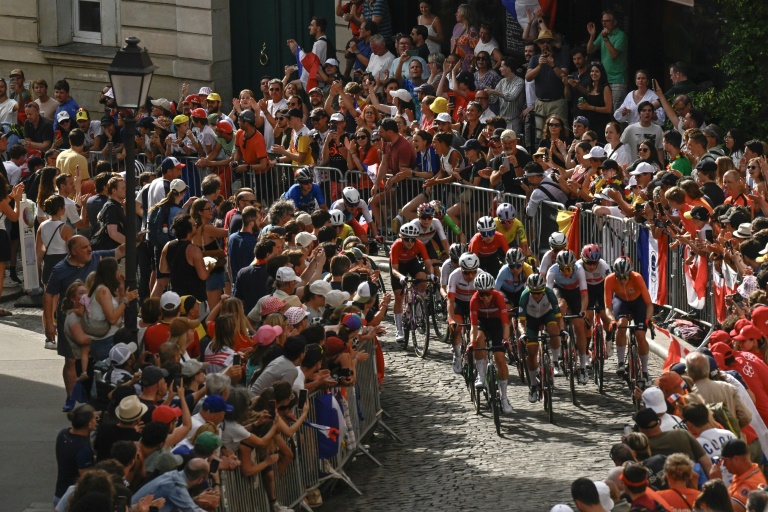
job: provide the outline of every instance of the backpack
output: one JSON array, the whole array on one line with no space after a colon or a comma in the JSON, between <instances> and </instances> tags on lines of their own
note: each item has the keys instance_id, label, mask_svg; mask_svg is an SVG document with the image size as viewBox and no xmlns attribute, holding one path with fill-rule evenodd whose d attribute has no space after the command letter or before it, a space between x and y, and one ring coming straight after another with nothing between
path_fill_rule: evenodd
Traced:
<instances>
[{"instance_id":1,"label":"backpack","mask_svg":"<svg viewBox=\"0 0 768 512\"><path fill-rule=\"evenodd\" d=\"M147 222L148 230L148 239L151 244L156 247L162 248L165 244L171 240L170 230L168 224L168 218L170 210L169 205L164 205L158 208L155 208L151 211Z\"/></svg>"},{"instance_id":2,"label":"backpack","mask_svg":"<svg viewBox=\"0 0 768 512\"><path fill-rule=\"evenodd\" d=\"M105 215L109 208L117 208L118 206L111 201L107 201L102 208L102 209L97 216L97 220L101 225L100 229L94 234L92 236L90 240L91 244L93 250L109 250L114 249L120 245L110 237L107 228L107 224L102 223Z\"/></svg>"},{"instance_id":3,"label":"backpack","mask_svg":"<svg viewBox=\"0 0 768 512\"><path fill-rule=\"evenodd\" d=\"M707 404L707 406L712 413L715 420L718 423L725 429L729 430L737 438L741 438L741 428L737 419L722 402L711 404Z\"/></svg>"}]
</instances>

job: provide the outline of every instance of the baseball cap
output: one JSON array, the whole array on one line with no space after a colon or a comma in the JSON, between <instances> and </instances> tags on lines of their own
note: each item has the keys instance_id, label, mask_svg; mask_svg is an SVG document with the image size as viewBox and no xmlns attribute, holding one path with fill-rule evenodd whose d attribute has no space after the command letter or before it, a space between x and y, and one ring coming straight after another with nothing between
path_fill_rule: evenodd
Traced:
<instances>
[{"instance_id":1,"label":"baseball cap","mask_svg":"<svg viewBox=\"0 0 768 512\"><path fill-rule=\"evenodd\" d=\"M222 438L212 432L205 431L196 436L194 446L204 453L208 453L211 454L222 445Z\"/></svg>"},{"instance_id":2,"label":"baseball cap","mask_svg":"<svg viewBox=\"0 0 768 512\"><path fill-rule=\"evenodd\" d=\"M607 201L615 203L614 199L602 192L601 192L594 195L594 199L606 200Z\"/></svg>"},{"instance_id":3,"label":"baseball cap","mask_svg":"<svg viewBox=\"0 0 768 512\"><path fill-rule=\"evenodd\" d=\"M629 190L633 187L639 185L635 176L631 176L629 181L627 185L623 188L625 188L625 190Z\"/></svg>"},{"instance_id":4,"label":"baseball cap","mask_svg":"<svg viewBox=\"0 0 768 512\"><path fill-rule=\"evenodd\" d=\"M361 329L362 325L362 320L360 316L356 314L348 313L343 318L341 323L346 327L351 330Z\"/></svg>"},{"instance_id":5,"label":"baseball cap","mask_svg":"<svg viewBox=\"0 0 768 512\"><path fill-rule=\"evenodd\" d=\"M328 65L339 66L339 61L334 58L329 58L325 61L325 65Z\"/></svg>"},{"instance_id":6,"label":"baseball cap","mask_svg":"<svg viewBox=\"0 0 768 512\"><path fill-rule=\"evenodd\" d=\"M618 171L620 167L617 161L611 159L607 159L602 162L602 163L599 167L599 168L604 169L608 169L616 171Z\"/></svg>"},{"instance_id":7,"label":"baseball cap","mask_svg":"<svg viewBox=\"0 0 768 512\"><path fill-rule=\"evenodd\" d=\"M326 307L334 309L350 299L350 294L347 292L339 290L333 290L325 296L326 300Z\"/></svg>"},{"instance_id":8,"label":"baseball cap","mask_svg":"<svg viewBox=\"0 0 768 512\"><path fill-rule=\"evenodd\" d=\"M215 413L226 412L230 412L233 410L233 406L229 404L224 400L222 396L218 395L208 395L203 401L202 405L203 409L209 412Z\"/></svg>"},{"instance_id":9,"label":"baseball cap","mask_svg":"<svg viewBox=\"0 0 768 512\"><path fill-rule=\"evenodd\" d=\"M648 173L652 174L655 172L655 168L650 164L646 162L640 162L630 174L631 175L636 176Z\"/></svg>"},{"instance_id":10,"label":"baseball cap","mask_svg":"<svg viewBox=\"0 0 768 512\"><path fill-rule=\"evenodd\" d=\"M448 99L441 97L437 97L431 104L429 108L436 114L447 113L448 109Z\"/></svg>"},{"instance_id":11,"label":"baseball cap","mask_svg":"<svg viewBox=\"0 0 768 512\"><path fill-rule=\"evenodd\" d=\"M477 139L468 139L460 148L466 151L469 150L483 151L483 146L481 145Z\"/></svg>"},{"instance_id":12,"label":"baseball cap","mask_svg":"<svg viewBox=\"0 0 768 512\"><path fill-rule=\"evenodd\" d=\"M584 116L576 116L573 121L574 124L579 123L586 127L589 127L589 120Z\"/></svg>"},{"instance_id":13,"label":"baseball cap","mask_svg":"<svg viewBox=\"0 0 768 512\"><path fill-rule=\"evenodd\" d=\"M312 294L318 295L325 296L332 291L331 285L326 281L321 279L314 282L310 284L309 289Z\"/></svg>"},{"instance_id":14,"label":"baseball cap","mask_svg":"<svg viewBox=\"0 0 768 512\"><path fill-rule=\"evenodd\" d=\"M585 158L592 159L603 159L607 156L605 151L602 147L598 146L594 146L586 156L585 154Z\"/></svg>"},{"instance_id":15,"label":"baseball cap","mask_svg":"<svg viewBox=\"0 0 768 512\"><path fill-rule=\"evenodd\" d=\"M170 190L172 190L178 192L184 192L188 188L186 184L183 180L179 179L174 179L173 181L172 179L170 186Z\"/></svg>"},{"instance_id":16,"label":"baseball cap","mask_svg":"<svg viewBox=\"0 0 768 512\"><path fill-rule=\"evenodd\" d=\"M154 460L154 468L156 472L162 474L175 470L184 463L183 458L179 455L168 452L158 452L158 454Z\"/></svg>"},{"instance_id":17,"label":"baseball cap","mask_svg":"<svg viewBox=\"0 0 768 512\"><path fill-rule=\"evenodd\" d=\"M202 103L200 98L199 95L195 94L190 94L184 98L183 103L195 103L200 104Z\"/></svg>"},{"instance_id":18,"label":"baseball cap","mask_svg":"<svg viewBox=\"0 0 768 512\"><path fill-rule=\"evenodd\" d=\"M747 444L742 440L737 438L727 441L723 446L721 452L721 457L725 458L730 457L748 454L748 449Z\"/></svg>"},{"instance_id":19,"label":"baseball cap","mask_svg":"<svg viewBox=\"0 0 768 512\"><path fill-rule=\"evenodd\" d=\"M751 316L752 320L754 324L764 335L768 335L768 307L762 305L757 307L752 311Z\"/></svg>"},{"instance_id":20,"label":"baseball cap","mask_svg":"<svg viewBox=\"0 0 768 512\"><path fill-rule=\"evenodd\" d=\"M734 350L730 346L725 343L720 342L712 344L710 339L709 346L712 353L713 353L713 357L721 356L724 363L726 359L734 357Z\"/></svg>"},{"instance_id":21,"label":"baseball cap","mask_svg":"<svg viewBox=\"0 0 768 512\"><path fill-rule=\"evenodd\" d=\"M302 248L306 248L310 247L313 242L317 240L317 236L307 232L303 232L296 235L295 240L296 245Z\"/></svg>"},{"instance_id":22,"label":"baseball cap","mask_svg":"<svg viewBox=\"0 0 768 512\"><path fill-rule=\"evenodd\" d=\"M330 121L337 122L344 122L345 119L343 114L337 112L337 113L332 114L330 117Z\"/></svg>"},{"instance_id":23,"label":"baseball cap","mask_svg":"<svg viewBox=\"0 0 768 512\"><path fill-rule=\"evenodd\" d=\"M722 330L714 330L708 339L708 344L711 345L718 343L723 343L730 346L732 343L729 333ZM760 308L756 308L752 313L752 320L756 327L758 326L758 322L755 319L755 311ZM767 311L768 311L768 308L763 308Z\"/></svg>"},{"instance_id":24,"label":"baseball cap","mask_svg":"<svg viewBox=\"0 0 768 512\"><path fill-rule=\"evenodd\" d=\"M294 282L301 282L301 278L297 276L293 269L286 267L281 267L277 270L276 277L276 281L281 283Z\"/></svg>"},{"instance_id":25,"label":"baseball cap","mask_svg":"<svg viewBox=\"0 0 768 512\"><path fill-rule=\"evenodd\" d=\"M186 377L192 377L196 375L201 371L206 369L208 367L208 363L201 362L195 359L189 359L183 363L182 368L182 375Z\"/></svg>"},{"instance_id":26,"label":"baseball cap","mask_svg":"<svg viewBox=\"0 0 768 512\"><path fill-rule=\"evenodd\" d=\"M169 374L167 370L160 368L156 366L151 365L146 367L142 370L141 381L141 385L146 387L147 386L151 386L157 384L161 380L169 376Z\"/></svg>"},{"instance_id":27,"label":"baseball cap","mask_svg":"<svg viewBox=\"0 0 768 512\"><path fill-rule=\"evenodd\" d=\"M684 213L683 216L688 219L693 219L703 221L709 221L709 211L705 207L701 206L694 206L691 210Z\"/></svg>"},{"instance_id":28,"label":"baseball cap","mask_svg":"<svg viewBox=\"0 0 768 512\"><path fill-rule=\"evenodd\" d=\"M266 317L270 314L278 312L285 306L285 302L279 298L274 296L271 296L264 298L260 305L260 313L262 317Z\"/></svg>"},{"instance_id":29,"label":"baseball cap","mask_svg":"<svg viewBox=\"0 0 768 512\"><path fill-rule=\"evenodd\" d=\"M378 293L378 289L375 284L374 284L367 281L360 283L354 296L352 299L353 302L363 303L367 302Z\"/></svg>"},{"instance_id":30,"label":"baseball cap","mask_svg":"<svg viewBox=\"0 0 768 512\"><path fill-rule=\"evenodd\" d=\"M171 111L171 102L167 99L163 98L159 98L155 100L151 100L151 105L159 107L167 111Z\"/></svg>"},{"instance_id":31,"label":"baseball cap","mask_svg":"<svg viewBox=\"0 0 768 512\"><path fill-rule=\"evenodd\" d=\"M610 498L610 488L605 482L601 481L595 481L594 484L597 489L600 501L600 504L604 510L604 511L609 512L613 509L615 505L614 501Z\"/></svg>"},{"instance_id":32,"label":"baseball cap","mask_svg":"<svg viewBox=\"0 0 768 512\"><path fill-rule=\"evenodd\" d=\"M434 86L428 83L424 83L414 89L414 92L423 94L428 96L430 95L434 96L436 93Z\"/></svg>"},{"instance_id":33,"label":"baseball cap","mask_svg":"<svg viewBox=\"0 0 768 512\"><path fill-rule=\"evenodd\" d=\"M332 357L338 354L345 352L350 352L350 349L347 343L335 336L329 336L325 341L325 349L328 357Z\"/></svg>"},{"instance_id":34,"label":"baseball cap","mask_svg":"<svg viewBox=\"0 0 768 512\"><path fill-rule=\"evenodd\" d=\"M437 122L448 123L452 123L452 121L451 117L448 113L444 112L438 114L435 118Z\"/></svg>"},{"instance_id":35,"label":"baseball cap","mask_svg":"<svg viewBox=\"0 0 768 512\"><path fill-rule=\"evenodd\" d=\"M184 164L174 157L166 157L161 163L161 172L165 172L174 168L180 169L184 167Z\"/></svg>"},{"instance_id":36,"label":"baseball cap","mask_svg":"<svg viewBox=\"0 0 768 512\"><path fill-rule=\"evenodd\" d=\"M685 382L678 373L672 371L666 372L659 376L653 384L667 394L673 394L680 387L686 388Z\"/></svg>"},{"instance_id":37,"label":"baseball cap","mask_svg":"<svg viewBox=\"0 0 768 512\"><path fill-rule=\"evenodd\" d=\"M190 118L185 115L182 114L178 115L173 118L173 122L175 125L179 125L184 123L189 122Z\"/></svg>"},{"instance_id":38,"label":"baseball cap","mask_svg":"<svg viewBox=\"0 0 768 512\"><path fill-rule=\"evenodd\" d=\"M739 334L734 337L733 340L743 341L749 339L758 339L762 338L762 332L753 324L750 322L740 330Z\"/></svg>"},{"instance_id":39,"label":"baseball cap","mask_svg":"<svg viewBox=\"0 0 768 512\"><path fill-rule=\"evenodd\" d=\"M324 95L323 94L322 90L318 87L314 87L308 91L308 95L315 93L322 95Z\"/></svg>"},{"instance_id":40,"label":"baseball cap","mask_svg":"<svg viewBox=\"0 0 768 512\"><path fill-rule=\"evenodd\" d=\"M390 93L393 98L397 98L402 100L406 102L410 102L412 101L412 97L411 93L404 89L398 89Z\"/></svg>"},{"instance_id":41,"label":"baseball cap","mask_svg":"<svg viewBox=\"0 0 768 512\"><path fill-rule=\"evenodd\" d=\"M209 101L221 101L221 97L218 93L212 92L211 92L207 95L206 100Z\"/></svg>"},{"instance_id":42,"label":"baseball cap","mask_svg":"<svg viewBox=\"0 0 768 512\"><path fill-rule=\"evenodd\" d=\"M306 310L301 307L290 307L285 313L286 321L291 325L296 325L300 323L308 314Z\"/></svg>"},{"instance_id":43,"label":"baseball cap","mask_svg":"<svg viewBox=\"0 0 768 512\"><path fill-rule=\"evenodd\" d=\"M212 91L212 89L210 87L206 86L201 86L198 92L198 96L205 96L209 95Z\"/></svg>"},{"instance_id":44,"label":"baseball cap","mask_svg":"<svg viewBox=\"0 0 768 512\"><path fill-rule=\"evenodd\" d=\"M217 129L224 133L230 134L233 132L233 128L232 124L226 121L221 120L216 123L216 129Z\"/></svg>"},{"instance_id":45,"label":"baseball cap","mask_svg":"<svg viewBox=\"0 0 768 512\"><path fill-rule=\"evenodd\" d=\"M59 122L70 119L70 114L65 110L61 110L57 115L57 121Z\"/></svg>"},{"instance_id":46,"label":"baseball cap","mask_svg":"<svg viewBox=\"0 0 768 512\"><path fill-rule=\"evenodd\" d=\"M574 511L569 505L563 504L557 504L550 509L550 512L574 512Z\"/></svg>"},{"instance_id":47,"label":"baseball cap","mask_svg":"<svg viewBox=\"0 0 768 512\"><path fill-rule=\"evenodd\" d=\"M660 181L661 185L676 186L679 180L677 175L671 172L666 172L661 176ZM648 162L643 162L646 163Z\"/></svg>"},{"instance_id":48,"label":"baseball cap","mask_svg":"<svg viewBox=\"0 0 768 512\"><path fill-rule=\"evenodd\" d=\"M169 423L174 420L178 418L182 415L182 410L176 407L171 407L167 405L160 405L155 408L152 412L152 421L156 421L164 423Z\"/></svg>"},{"instance_id":49,"label":"baseball cap","mask_svg":"<svg viewBox=\"0 0 768 512\"><path fill-rule=\"evenodd\" d=\"M181 307L180 311L182 315L186 315L194 308L196 304L201 304L194 296L188 295L180 297Z\"/></svg>"},{"instance_id":50,"label":"baseball cap","mask_svg":"<svg viewBox=\"0 0 768 512\"><path fill-rule=\"evenodd\" d=\"M115 410L115 414L118 420L124 423L131 423L141 418L148 411L148 406L144 404L140 401L138 396L134 394L134 395L127 396L121 400L118 406Z\"/></svg>"},{"instance_id":51,"label":"baseball cap","mask_svg":"<svg viewBox=\"0 0 768 512\"><path fill-rule=\"evenodd\" d=\"M130 357L133 354L137 351L137 344L133 342L127 344L125 343L118 343L113 346L110 350L109 354L109 358L117 365L121 365L125 363Z\"/></svg>"},{"instance_id":52,"label":"baseball cap","mask_svg":"<svg viewBox=\"0 0 768 512\"><path fill-rule=\"evenodd\" d=\"M244 110L239 114L238 119L242 122L255 123L255 115L253 111L249 110ZM218 122L217 125L218 127Z\"/></svg>"},{"instance_id":53,"label":"baseball cap","mask_svg":"<svg viewBox=\"0 0 768 512\"><path fill-rule=\"evenodd\" d=\"M24 76L23 72L21 69L17 68L18 69L14 69L10 72L9 77L18 76Z\"/></svg>"},{"instance_id":54,"label":"baseball cap","mask_svg":"<svg viewBox=\"0 0 768 512\"><path fill-rule=\"evenodd\" d=\"M254 336L257 342L261 346L267 346L272 344L276 338L280 336L284 332L280 326L262 325L257 331Z\"/></svg>"},{"instance_id":55,"label":"baseball cap","mask_svg":"<svg viewBox=\"0 0 768 512\"><path fill-rule=\"evenodd\" d=\"M197 109L193 109L190 113L191 117L202 119L207 119L208 114L207 113L204 109L200 108L195 108Z\"/></svg>"},{"instance_id":56,"label":"baseball cap","mask_svg":"<svg viewBox=\"0 0 768 512\"><path fill-rule=\"evenodd\" d=\"M643 408L634 414L632 418L638 426L642 429L649 429L654 427L658 425L660 421L658 417L656 412L652 409L648 408Z\"/></svg>"},{"instance_id":57,"label":"baseball cap","mask_svg":"<svg viewBox=\"0 0 768 512\"><path fill-rule=\"evenodd\" d=\"M89 120L89 115L86 109L79 109L76 114L76 117L75 115L77 121L84 120ZM35 103L29 103L32 104L37 104Z\"/></svg>"},{"instance_id":58,"label":"baseball cap","mask_svg":"<svg viewBox=\"0 0 768 512\"><path fill-rule=\"evenodd\" d=\"M651 409L658 414L666 413L667 409L664 394L660 387L652 386L645 389L642 393L642 400L646 407Z\"/></svg>"},{"instance_id":59,"label":"baseball cap","mask_svg":"<svg viewBox=\"0 0 768 512\"><path fill-rule=\"evenodd\" d=\"M704 171L708 173L716 172L717 168L717 162L710 160L706 160L704 161L700 161L695 167L695 169L699 169Z\"/></svg>"},{"instance_id":60,"label":"baseball cap","mask_svg":"<svg viewBox=\"0 0 768 512\"><path fill-rule=\"evenodd\" d=\"M742 209L738 207L732 207L728 209L725 215L721 216L719 219L721 223L729 223L732 227L735 226L737 227L742 224L751 222L751 218L749 214ZM751 230L751 223L750 228Z\"/></svg>"},{"instance_id":61,"label":"baseball cap","mask_svg":"<svg viewBox=\"0 0 768 512\"><path fill-rule=\"evenodd\" d=\"M305 225L306 226L308 226L312 224L312 220L310 215L305 212L301 212L296 218L297 221Z\"/></svg>"},{"instance_id":62,"label":"baseball cap","mask_svg":"<svg viewBox=\"0 0 768 512\"><path fill-rule=\"evenodd\" d=\"M160 301L161 308L168 311L178 308L180 306L181 302L180 298L178 294L172 291L167 291L162 294Z\"/></svg>"}]
</instances>

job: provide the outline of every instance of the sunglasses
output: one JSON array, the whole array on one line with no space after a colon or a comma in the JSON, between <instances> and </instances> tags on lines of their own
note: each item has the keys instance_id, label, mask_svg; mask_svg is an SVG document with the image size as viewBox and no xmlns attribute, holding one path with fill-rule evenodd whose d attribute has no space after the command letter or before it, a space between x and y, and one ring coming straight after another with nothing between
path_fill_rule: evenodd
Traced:
<instances>
[{"instance_id":1,"label":"sunglasses","mask_svg":"<svg viewBox=\"0 0 768 512\"><path fill-rule=\"evenodd\" d=\"M415 243L416 239L412 238L402 238L403 243Z\"/></svg>"},{"instance_id":2,"label":"sunglasses","mask_svg":"<svg viewBox=\"0 0 768 512\"><path fill-rule=\"evenodd\" d=\"M492 137L491 136L490 141L494 143L499 143L501 142L501 138L499 137Z\"/></svg>"},{"instance_id":3,"label":"sunglasses","mask_svg":"<svg viewBox=\"0 0 768 512\"><path fill-rule=\"evenodd\" d=\"M282 90L279 88L269 88L269 91L272 92L279 92Z\"/></svg>"},{"instance_id":4,"label":"sunglasses","mask_svg":"<svg viewBox=\"0 0 768 512\"><path fill-rule=\"evenodd\" d=\"M213 209L210 207L206 207L201 209L203 210L201 211L210 211Z\"/></svg>"},{"instance_id":5,"label":"sunglasses","mask_svg":"<svg viewBox=\"0 0 768 512\"><path fill-rule=\"evenodd\" d=\"M286 119L287 118L283 116L279 116L275 118L278 122L279 121Z\"/></svg>"},{"instance_id":6,"label":"sunglasses","mask_svg":"<svg viewBox=\"0 0 768 512\"><path fill-rule=\"evenodd\" d=\"M480 232L481 237L491 237L495 235L495 230L491 231Z\"/></svg>"},{"instance_id":7,"label":"sunglasses","mask_svg":"<svg viewBox=\"0 0 768 512\"><path fill-rule=\"evenodd\" d=\"M371 141L375 143L375 142L379 142L383 139L379 138L372 138Z\"/></svg>"},{"instance_id":8,"label":"sunglasses","mask_svg":"<svg viewBox=\"0 0 768 512\"><path fill-rule=\"evenodd\" d=\"M592 143L596 141L593 139L584 139L582 140L590 143Z\"/></svg>"},{"instance_id":9,"label":"sunglasses","mask_svg":"<svg viewBox=\"0 0 768 512\"><path fill-rule=\"evenodd\" d=\"M485 291L480 291L479 294L482 297L487 297L492 295L492 290L483 290Z\"/></svg>"},{"instance_id":10,"label":"sunglasses","mask_svg":"<svg viewBox=\"0 0 768 512\"><path fill-rule=\"evenodd\" d=\"M517 263L519 264L512 265L511 268L515 269L519 269L523 267L523 264L521 263Z\"/></svg>"},{"instance_id":11,"label":"sunglasses","mask_svg":"<svg viewBox=\"0 0 768 512\"><path fill-rule=\"evenodd\" d=\"M359 135L355 137L350 137L351 139L356 140L364 140L368 139L368 136L366 135Z\"/></svg>"},{"instance_id":12,"label":"sunglasses","mask_svg":"<svg viewBox=\"0 0 768 512\"><path fill-rule=\"evenodd\" d=\"M583 264L586 266L591 266L596 265L599 263L596 261L591 261L583 260Z\"/></svg>"},{"instance_id":13,"label":"sunglasses","mask_svg":"<svg viewBox=\"0 0 768 512\"><path fill-rule=\"evenodd\" d=\"M550 127L562 127L562 124L560 123L548 123L547 125Z\"/></svg>"},{"instance_id":14,"label":"sunglasses","mask_svg":"<svg viewBox=\"0 0 768 512\"><path fill-rule=\"evenodd\" d=\"M545 293L544 290L530 290L530 294L533 295L542 295Z\"/></svg>"},{"instance_id":15,"label":"sunglasses","mask_svg":"<svg viewBox=\"0 0 768 512\"><path fill-rule=\"evenodd\" d=\"M646 152L651 151L647 148L640 147L636 150L639 152Z\"/></svg>"},{"instance_id":16,"label":"sunglasses","mask_svg":"<svg viewBox=\"0 0 768 512\"><path fill-rule=\"evenodd\" d=\"M421 215L420 218L422 220L432 220L433 218L433 216L429 215Z\"/></svg>"},{"instance_id":17,"label":"sunglasses","mask_svg":"<svg viewBox=\"0 0 768 512\"><path fill-rule=\"evenodd\" d=\"M311 180L301 180L297 182L301 185L310 185L314 182Z\"/></svg>"},{"instance_id":18,"label":"sunglasses","mask_svg":"<svg viewBox=\"0 0 768 512\"><path fill-rule=\"evenodd\" d=\"M561 272L564 272L569 271L569 272L574 270L574 267L572 266L566 266L564 267L560 267Z\"/></svg>"}]
</instances>

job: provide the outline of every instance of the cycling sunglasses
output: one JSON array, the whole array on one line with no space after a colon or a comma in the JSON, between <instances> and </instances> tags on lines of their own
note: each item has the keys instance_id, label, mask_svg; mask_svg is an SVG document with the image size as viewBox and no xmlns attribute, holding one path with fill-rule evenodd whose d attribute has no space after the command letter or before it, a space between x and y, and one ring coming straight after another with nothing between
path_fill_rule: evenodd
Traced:
<instances>
[{"instance_id":1,"label":"cycling sunglasses","mask_svg":"<svg viewBox=\"0 0 768 512\"><path fill-rule=\"evenodd\" d=\"M490 230L492 231L481 231L480 233L481 237L489 237L494 236L496 232L495 230Z\"/></svg>"}]
</instances>

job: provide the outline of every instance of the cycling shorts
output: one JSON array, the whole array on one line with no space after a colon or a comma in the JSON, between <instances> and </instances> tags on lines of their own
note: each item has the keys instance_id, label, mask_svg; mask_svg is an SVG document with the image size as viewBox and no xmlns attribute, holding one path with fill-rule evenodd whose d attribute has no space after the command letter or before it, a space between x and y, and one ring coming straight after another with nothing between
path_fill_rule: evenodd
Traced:
<instances>
[{"instance_id":1,"label":"cycling shorts","mask_svg":"<svg viewBox=\"0 0 768 512\"><path fill-rule=\"evenodd\" d=\"M523 289L519 291L515 292L509 292L502 289L501 291L504 296L507 303L512 305L514 308L518 308Z\"/></svg>"},{"instance_id":2,"label":"cycling shorts","mask_svg":"<svg viewBox=\"0 0 768 512\"><path fill-rule=\"evenodd\" d=\"M485 335L487 345L489 339L493 348L502 348L503 332L503 325L500 318L479 318L479 328Z\"/></svg>"},{"instance_id":3,"label":"cycling shorts","mask_svg":"<svg viewBox=\"0 0 768 512\"><path fill-rule=\"evenodd\" d=\"M604 298L604 281L600 283L595 285L588 285L588 296L589 300L588 304L588 308L592 308L597 305L598 310L601 311L605 309Z\"/></svg>"},{"instance_id":4,"label":"cycling shorts","mask_svg":"<svg viewBox=\"0 0 768 512\"><path fill-rule=\"evenodd\" d=\"M557 298L565 301L569 310L568 315L577 315L581 310L581 293L579 289L566 289L558 287L556 283L553 290Z\"/></svg>"},{"instance_id":5,"label":"cycling shorts","mask_svg":"<svg viewBox=\"0 0 768 512\"><path fill-rule=\"evenodd\" d=\"M427 251L427 253L430 259L440 261L439 252L439 243L437 240L437 235L436 235L425 244Z\"/></svg>"},{"instance_id":6,"label":"cycling shorts","mask_svg":"<svg viewBox=\"0 0 768 512\"><path fill-rule=\"evenodd\" d=\"M530 343L539 343L539 330L552 323L558 323L555 313L550 311L542 317L537 318L535 317L526 317L526 335Z\"/></svg>"},{"instance_id":7,"label":"cycling shorts","mask_svg":"<svg viewBox=\"0 0 768 512\"><path fill-rule=\"evenodd\" d=\"M625 316L632 318L637 326L637 330L642 331L646 330L646 319L647 306L642 296L632 301L627 302L614 295L612 302L612 309L614 317Z\"/></svg>"},{"instance_id":8,"label":"cycling shorts","mask_svg":"<svg viewBox=\"0 0 768 512\"><path fill-rule=\"evenodd\" d=\"M486 272L491 274L493 276L497 276L501 268L502 264L497 254L496 253L490 256L479 256L480 265L480 269Z\"/></svg>"},{"instance_id":9,"label":"cycling shorts","mask_svg":"<svg viewBox=\"0 0 768 512\"><path fill-rule=\"evenodd\" d=\"M418 273L425 273L424 265L416 259L414 259L407 263L402 263L398 265L398 272L404 276L409 276L414 279ZM403 288L398 278L393 274L391 274L391 285L393 290L402 290Z\"/></svg>"},{"instance_id":10,"label":"cycling shorts","mask_svg":"<svg viewBox=\"0 0 768 512\"><path fill-rule=\"evenodd\" d=\"M469 316L470 310L468 301L454 299L454 320L458 323L465 323L469 320Z\"/></svg>"}]
</instances>

